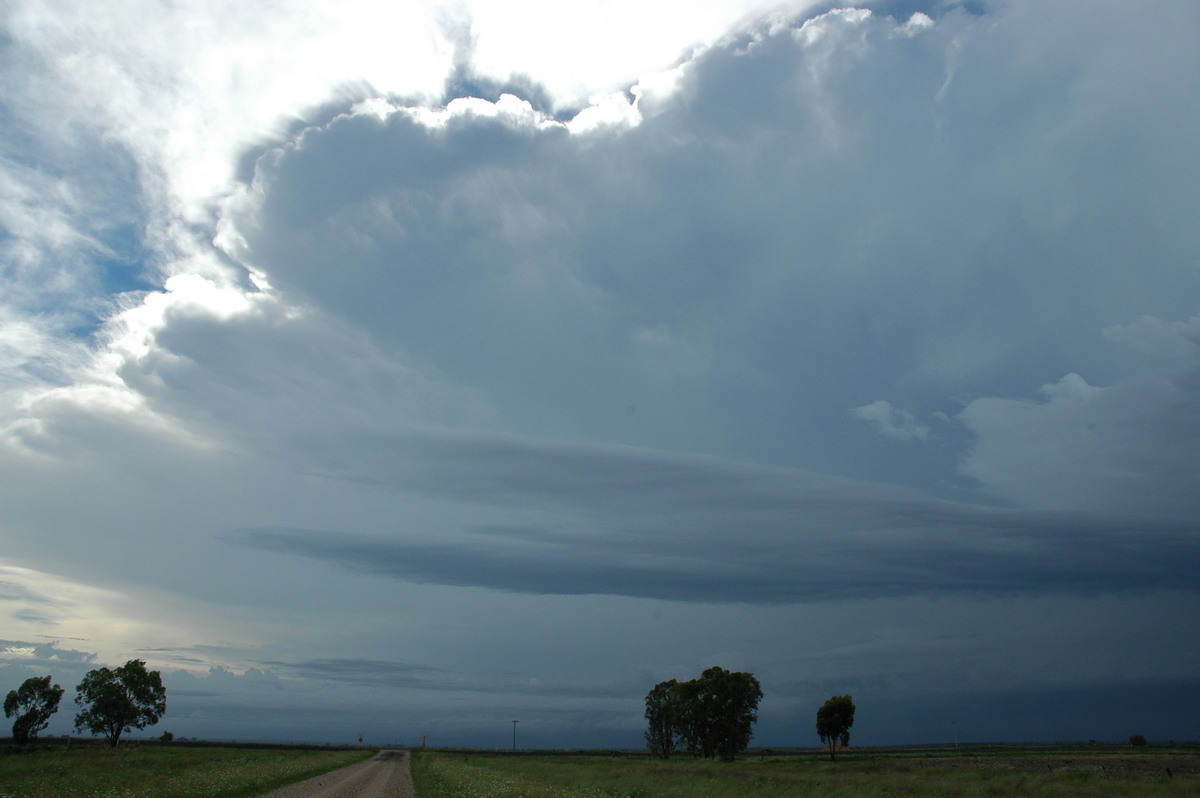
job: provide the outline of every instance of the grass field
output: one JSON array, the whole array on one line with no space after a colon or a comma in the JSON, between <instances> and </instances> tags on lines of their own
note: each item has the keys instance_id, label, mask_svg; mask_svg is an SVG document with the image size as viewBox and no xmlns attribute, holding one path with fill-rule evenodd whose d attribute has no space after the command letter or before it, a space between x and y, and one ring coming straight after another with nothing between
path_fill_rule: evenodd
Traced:
<instances>
[{"instance_id":1,"label":"grass field","mask_svg":"<svg viewBox=\"0 0 1200 798\"><path fill-rule=\"evenodd\" d=\"M819 756L749 757L730 764L682 757L665 762L648 758L579 756L511 756L414 751L413 774L419 798L797 798L801 796L828 798L872 797L1077 796L1104 798L1120 796L1200 796L1200 755L1193 752L1138 754L1062 752L1012 753L983 756L945 756L852 754L832 763Z\"/></svg>"},{"instance_id":2,"label":"grass field","mask_svg":"<svg viewBox=\"0 0 1200 798\"><path fill-rule=\"evenodd\" d=\"M105 747L45 748L0 753L0 798L201 798L249 798L281 786L357 762L374 755L374 750L251 749L204 747L148 746L113 749Z\"/></svg>"},{"instance_id":3,"label":"grass field","mask_svg":"<svg viewBox=\"0 0 1200 798\"><path fill-rule=\"evenodd\" d=\"M1193 748L1140 753L1070 749L1023 751L1016 749L956 754L943 752L853 752L833 764L819 755L749 756L731 764L681 757L665 762L644 756L524 755L414 751L413 774L419 798L794 798L798 796L896 798L908 796L1080 796L1098 798L1200 795L1200 753ZM373 756L374 750L245 749L212 747L148 746L115 750L100 747L54 748L0 753L0 798L187 798L202 796L245 798Z\"/></svg>"}]
</instances>

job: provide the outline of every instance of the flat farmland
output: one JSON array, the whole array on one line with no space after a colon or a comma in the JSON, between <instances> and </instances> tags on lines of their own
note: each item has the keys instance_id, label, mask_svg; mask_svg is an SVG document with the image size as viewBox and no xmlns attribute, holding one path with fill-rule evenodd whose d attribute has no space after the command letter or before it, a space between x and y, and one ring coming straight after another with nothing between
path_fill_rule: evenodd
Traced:
<instances>
[{"instance_id":1,"label":"flat farmland","mask_svg":"<svg viewBox=\"0 0 1200 798\"><path fill-rule=\"evenodd\" d=\"M664 761L638 754L413 751L411 759L417 798L739 798L959 796L1200 796L1200 748L1148 749L1006 748L983 751L858 750L840 755L836 764L813 752L754 753L729 764L683 756ZM195 796L246 798L372 758L375 750L312 750L264 747L256 749L212 747L146 746L113 750L102 747L48 748L0 753L0 798L188 798Z\"/></svg>"},{"instance_id":2,"label":"flat farmland","mask_svg":"<svg viewBox=\"0 0 1200 798\"><path fill-rule=\"evenodd\" d=\"M0 798L232 798L250 798L280 787L353 764L375 755L375 750L308 750L300 748L249 748L166 746L129 746L116 749L98 746L78 746L69 750L57 745L0 753Z\"/></svg>"},{"instance_id":3,"label":"flat farmland","mask_svg":"<svg viewBox=\"0 0 1200 798\"><path fill-rule=\"evenodd\" d=\"M669 761L629 756L513 755L414 751L413 776L419 798L788 798L808 796L825 798L935 796L1186 796L1200 795L1200 752L1181 749L1151 753L1011 750L984 754L844 753L835 764L820 755L748 756L731 764L680 757Z\"/></svg>"}]
</instances>

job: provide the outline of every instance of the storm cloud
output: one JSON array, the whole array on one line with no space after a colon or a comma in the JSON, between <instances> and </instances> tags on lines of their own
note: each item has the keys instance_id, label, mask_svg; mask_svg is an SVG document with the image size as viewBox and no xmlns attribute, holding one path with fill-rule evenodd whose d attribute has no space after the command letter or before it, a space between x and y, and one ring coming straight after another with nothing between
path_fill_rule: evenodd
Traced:
<instances>
[{"instance_id":1,"label":"storm cloud","mask_svg":"<svg viewBox=\"0 0 1200 798\"><path fill-rule=\"evenodd\" d=\"M1196 705L1195 573L1200 562L1200 269L1200 106L1200 14L1191 2L868 2L857 8L731 1L704 5L587 3L502 14L475 4L317 7L277 20L270 9L134 6L112 13L18 2L4 12L0 73L0 277L0 610L11 626L0 669L8 677L142 656L168 671L182 699L177 734L218 734L243 721L257 738L343 739L362 724L413 743L422 729L475 745L518 716L549 746L640 744L641 697L655 682L715 665L756 671L764 681L764 744L800 744L795 719L847 689L881 713L863 726L864 741L913 741L947 731L945 722L912 726L913 709L939 696L983 736L1127 734L1103 703L1126 707L1131 690ZM1005 705L1033 706L1066 687L1076 723L1039 718L1026 734ZM1189 735L1180 711L1159 712L1165 735Z\"/></svg>"},{"instance_id":2,"label":"storm cloud","mask_svg":"<svg viewBox=\"0 0 1200 798\"><path fill-rule=\"evenodd\" d=\"M679 601L777 603L947 595L1075 594L1190 589L1200 557L1200 539L1195 528L1079 514L991 508L930 499L914 492L782 470L630 452L530 452L510 443L464 451L459 446L445 472L432 471L452 498L502 509L536 504L562 526L450 526L422 535L359 535L299 529L248 529L231 536L231 542L310 558L358 572L420 583L478 587L536 594L603 594Z\"/></svg>"}]
</instances>

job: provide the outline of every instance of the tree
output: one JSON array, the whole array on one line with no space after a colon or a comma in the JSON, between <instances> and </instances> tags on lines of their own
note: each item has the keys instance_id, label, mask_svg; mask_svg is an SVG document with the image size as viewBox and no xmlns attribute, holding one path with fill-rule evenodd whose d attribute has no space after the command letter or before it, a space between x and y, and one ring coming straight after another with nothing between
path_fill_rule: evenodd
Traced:
<instances>
[{"instance_id":1,"label":"tree","mask_svg":"<svg viewBox=\"0 0 1200 798\"><path fill-rule=\"evenodd\" d=\"M663 759L668 759L674 750L680 734L680 725L682 718L682 695L679 683L674 679L657 684L646 697L645 717L649 723L645 736L648 749Z\"/></svg>"},{"instance_id":2,"label":"tree","mask_svg":"<svg viewBox=\"0 0 1200 798\"><path fill-rule=\"evenodd\" d=\"M733 760L739 752L746 748L752 736L752 725L757 719L757 707L762 695L761 685L751 673L732 673L720 667L708 668L698 679L680 683L673 680L659 684L647 697L647 717L651 725L646 734L648 746L665 758L677 743L682 743L694 755L709 758L718 756L726 760Z\"/></svg>"},{"instance_id":3,"label":"tree","mask_svg":"<svg viewBox=\"0 0 1200 798\"><path fill-rule=\"evenodd\" d=\"M166 710L165 690L159 671L147 671L144 661L134 659L115 669L105 667L88 672L78 686L75 701L81 708L75 719L75 728L106 736L113 747L117 746L122 733L156 724Z\"/></svg>"},{"instance_id":4,"label":"tree","mask_svg":"<svg viewBox=\"0 0 1200 798\"><path fill-rule=\"evenodd\" d=\"M748 746L752 736L752 727L757 718L757 706L762 697L761 685L751 673L729 671L719 667L713 667L704 671L700 679L700 691L699 708L706 732L702 737L702 754L707 757L719 756L726 761L734 760L737 754Z\"/></svg>"},{"instance_id":5,"label":"tree","mask_svg":"<svg viewBox=\"0 0 1200 798\"><path fill-rule=\"evenodd\" d=\"M838 745L847 746L850 739L850 730L854 721L855 706L850 695L834 696L827 700L817 712L816 729L820 739L829 746L831 761L835 761L835 753Z\"/></svg>"},{"instance_id":6,"label":"tree","mask_svg":"<svg viewBox=\"0 0 1200 798\"><path fill-rule=\"evenodd\" d=\"M17 716L13 726L13 739L21 745L36 738L38 733L47 727L50 718L57 710L65 689L56 684L51 685L51 675L43 677L32 677L23 682L19 688L8 693L4 702L5 717Z\"/></svg>"},{"instance_id":7,"label":"tree","mask_svg":"<svg viewBox=\"0 0 1200 798\"><path fill-rule=\"evenodd\" d=\"M693 756L709 757L707 742L708 732L707 713L703 705L704 701L703 687L699 678L678 684L679 697L678 716L678 740Z\"/></svg>"}]
</instances>

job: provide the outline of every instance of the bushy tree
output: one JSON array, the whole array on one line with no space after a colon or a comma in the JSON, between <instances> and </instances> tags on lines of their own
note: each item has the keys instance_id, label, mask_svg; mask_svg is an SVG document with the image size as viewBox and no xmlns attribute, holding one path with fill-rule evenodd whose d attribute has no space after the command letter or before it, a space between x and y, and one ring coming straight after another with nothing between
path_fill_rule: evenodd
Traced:
<instances>
[{"instance_id":1,"label":"bushy tree","mask_svg":"<svg viewBox=\"0 0 1200 798\"><path fill-rule=\"evenodd\" d=\"M682 696L679 683L674 679L658 683L646 697L645 717L649 723L645 736L648 749L663 759L668 759L675 749L679 736L682 707Z\"/></svg>"},{"instance_id":2,"label":"bushy tree","mask_svg":"<svg viewBox=\"0 0 1200 798\"><path fill-rule=\"evenodd\" d=\"M122 733L156 724L166 710L165 690L159 671L147 671L144 661L134 659L115 669L105 667L89 671L77 687L76 703L82 708L75 720L75 728L106 736L113 747L117 746Z\"/></svg>"},{"instance_id":3,"label":"bushy tree","mask_svg":"<svg viewBox=\"0 0 1200 798\"><path fill-rule=\"evenodd\" d=\"M850 695L843 695L830 697L817 712L816 729L821 741L828 744L832 761L835 761L835 753L838 745L847 746L850 739L850 730L854 721L855 706Z\"/></svg>"},{"instance_id":4,"label":"bushy tree","mask_svg":"<svg viewBox=\"0 0 1200 798\"><path fill-rule=\"evenodd\" d=\"M721 711L721 723L729 732L719 741L718 754L725 760L732 761L738 753L748 748L753 736L753 725L757 720L757 708L763 696L760 682L751 674L744 672L729 673L725 684L724 693L726 697L723 701Z\"/></svg>"},{"instance_id":5,"label":"bushy tree","mask_svg":"<svg viewBox=\"0 0 1200 798\"><path fill-rule=\"evenodd\" d=\"M694 755L708 758L719 757L731 761L748 746L762 693L758 680L750 673L734 673L719 667L708 668L698 679L680 683L673 680L658 684L647 697L647 717L651 725L646 735L651 750L666 758L677 744L682 744Z\"/></svg>"},{"instance_id":6,"label":"bushy tree","mask_svg":"<svg viewBox=\"0 0 1200 798\"><path fill-rule=\"evenodd\" d=\"M734 673L719 667L712 667L703 672L700 678L686 683L683 692L683 737L689 751L704 758L720 757L730 761L749 744L761 690L756 679L749 673Z\"/></svg>"},{"instance_id":7,"label":"bushy tree","mask_svg":"<svg viewBox=\"0 0 1200 798\"><path fill-rule=\"evenodd\" d=\"M50 718L57 710L65 689L57 684L51 684L51 675L43 677L32 677L23 682L19 688L8 693L4 702L5 717L16 717L13 726L13 737L16 742L22 744L36 738L38 733L47 727Z\"/></svg>"},{"instance_id":8,"label":"bushy tree","mask_svg":"<svg viewBox=\"0 0 1200 798\"><path fill-rule=\"evenodd\" d=\"M704 697L700 679L693 679L679 684L680 703L679 707L678 732L679 743L689 752L696 756L709 757L707 739L710 736L706 720L707 713L703 705Z\"/></svg>"}]
</instances>

